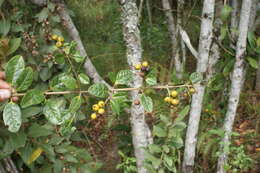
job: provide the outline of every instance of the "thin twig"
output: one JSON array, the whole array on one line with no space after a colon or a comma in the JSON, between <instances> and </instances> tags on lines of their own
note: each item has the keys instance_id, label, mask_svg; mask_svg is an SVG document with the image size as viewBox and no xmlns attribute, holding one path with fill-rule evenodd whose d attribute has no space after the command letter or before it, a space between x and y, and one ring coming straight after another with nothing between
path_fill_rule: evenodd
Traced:
<instances>
[{"instance_id":1,"label":"thin twig","mask_svg":"<svg viewBox=\"0 0 260 173\"><path fill-rule=\"evenodd\" d=\"M147 87L131 88L113 88L109 90L113 92L118 91L131 91L135 90L152 89L168 89L173 88L188 87L192 87L192 85L185 84L181 85L160 85ZM75 94L85 94L90 93L86 90L81 90L83 91L66 91L50 92L44 92L45 95L58 95ZM27 93L14 93L13 92L12 97L21 97L25 95Z\"/></svg>"}]
</instances>

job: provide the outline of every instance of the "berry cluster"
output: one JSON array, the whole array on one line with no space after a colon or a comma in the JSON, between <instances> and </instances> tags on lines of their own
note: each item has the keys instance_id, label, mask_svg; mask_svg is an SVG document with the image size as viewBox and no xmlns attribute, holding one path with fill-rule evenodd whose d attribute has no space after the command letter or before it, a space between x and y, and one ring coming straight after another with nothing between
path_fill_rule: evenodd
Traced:
<instances>
[{"instance_id":1,"label":"berry cluster","mask_svg":"<svg viewBox=\"0 0 260 173\"><path fill-rule=\"evenodd\" d=\"M174 90L170 92L169 96L165 97L164 100L165 102L169 104L172 108L175 106L177 106L180 102L180 100L178 98L179 94L178 91ZM194 88L189 88L188 92L186 92L181 96L188 97L190 95L194 94L196 92Z\"/></svg>"},{"instance_id":2,"label":"berry cluster","mask_svg":"<svg viewBox=\"0 0 260 173\"><path fill-rule=\"evenodd\" d=\"M164 98L164 101L169 104L173 106L177 106L179 104L178 93L176 90L172 90L174 91L171 91L169 96Z\"/></svg>"},{"instance_id":3,"label":"berry cluster","mask_svg":"<svg viewBox=\"0 0 260 173\"><path fill-rule=\"evenodd\" d=\"M64 38L55 34L54 33L51 37L53 41L54 39L56 42L56 44L55 44L57 48L59 48L63 46Z\"/></svg>"},{"instance_id":4,"label":"berry cluster","mask_svg":"<svg viewBox=\"0 0 260 173\"><path fill-rule=\"evenodd\" d=\"M144 61L140 64L138 64L134 65L136 71L137 70L141 70L143 72L148 72L149 70L149 65L147 61Z\"/></svg>"},{"instance_id":5,"label":"berry cluster","mask_svg":"<svg viewBox=\"0 0 260 173\"><path fill-rule=\"evenodd\" d=\"M103 101L99 101L98 103L93 105L92 108L93 112L94 110L95 112L91 114L91 118L92 120L96 119L99 115L101 115L105 113L105 108L104 110L105 104L105 102Z\"/></svg>"}]
</instances>

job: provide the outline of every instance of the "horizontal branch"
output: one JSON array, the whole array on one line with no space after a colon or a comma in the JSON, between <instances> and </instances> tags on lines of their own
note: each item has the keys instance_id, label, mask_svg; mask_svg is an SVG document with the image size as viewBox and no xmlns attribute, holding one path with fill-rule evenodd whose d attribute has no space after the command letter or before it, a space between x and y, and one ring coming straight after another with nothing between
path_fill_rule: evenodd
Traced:
<instances>
[{"instance_id":1,"label":"horizontal branch","mask_svg":"<svg viewBox=\"0 0 260 173\"><path fill-rule=\"evenodd\" d=\"M152 89L168 89L175 88L188 87L192 87L192 85L184 84L182 85L160 85L148 87L131 88L114 88L110 89L111 92L122 91L131 91L135 90ZM75 94L83 94L90 93L86 90L82 90L84 91L66 91L50 92L46 92L43 94L48 95L58 95ZM27 93L14 93L13 92L12 97L21 97L25 95Z\"/></svg>"},{"instance_id":2,"label":"horizontal branch","mask_svg":"<svg viewBox=\"0 0 260 173\"><path fill-rule=\"evenodd\" d=\"M186 30L185 32L180 26L179 28L180 34L182 39L186 45L189 49L193 56L197 59L198 59L198 52L195 50L190 41L190 39L187 33L186 34Z\"/></svg>"}]
</instances>

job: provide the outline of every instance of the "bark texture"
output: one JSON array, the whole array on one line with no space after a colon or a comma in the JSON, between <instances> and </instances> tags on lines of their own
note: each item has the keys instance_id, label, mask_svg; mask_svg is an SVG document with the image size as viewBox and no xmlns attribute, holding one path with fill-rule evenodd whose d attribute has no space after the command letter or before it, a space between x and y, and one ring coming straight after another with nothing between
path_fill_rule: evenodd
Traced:
<instances>
[{"instance_id":1,"label":"bark texture","mask_svg":"<svg viewBox=\"0 0 260 173\"><path fill-rule=\"evenodd\" d=\"M171 39L172 51L171 60L169 70L170 74L172 73L171 71L174 63L174 65L177 77L180 78L183 76L181 75L182 67L179 52L178 41L177 37L178 35L178 31L177 24L175 24L175 22L174 18L172 14L172 10L170 5L169 0L162 0L162 5L164 10L165 16L166 14L167 19L169 34ZM177 19L177 22L181 23L180 19Z\"/></svg>"},{"instance_id":2,"label":"bark texture","mask_svg":"<svg viewBox=\"0 0 260 173\"><path fill-rule=\"evenodd\" d=\"M246 51L246 47L247 35L249 25L249 21L251 5L251 0L243 0L240 18L239 29L239 35L238 40L236 46L236 60L233 71L231 81L231 86L229 99L228 104L228 108L226 113L226 117L224 123L223 129L225 130L225 134L223 140L222 139L223 144L221 146L221 153L218 160L218 168L217 173L225 173L224 166L227 162L228 158L228 153L223 149L229 145L232 129L234 122L235 118L241 90L243 85L245 73L244 62L245 64L244 56Z\"/></svg>"},{"instance_id":3,"label":"bark texture","mask_svg":"<svg viewBox=\"0 0 260 173\"><path fill-rule=\"evenodd\" d=\"M131 83L131 87L140 87L143 85L143 81L142 77L138 75L137 71L134 68L134 64L141 64L142 50L141 45L140 32L138 26L138 11L135 0L121 0L122 18L124 39L126 43L127 52L126 57L127 55L127 60L130 67L133 72L134 76L133 82ZM145 121L145 115L144 108L140 105L132 104L131 109L131 122L133 142L135 154L137 162L138 173L147 173L147 171L144 167L144 159L145 161L144 152L144 148L152 142L151 133ZM131 94L131 100L139 100L139 94L137 90L135 91L131 91L130 96Z\"/></svg>"},{"instance_id":4,"label":"bark texture","mask_svg":"<svg viewBox=\"0 0 260 173\"><path fill-rule=\"evenodd\" d=\"M239 1L237 0L232 0L231 3L232 10L231 17L231 25L230 23L231 30L231 36L234 41L236 38L236 34L235 30L237 29L238 25L238 19L239 15L238 17L239 7Z\"/></svg>"},{"instance_id":5,"label":"bark texture","mask_svg":"<svg viewBox=\"0 0 260 173\"><path fill-rule=\"evenodd\" d=\"M201 83L196 83L194 87L196 91L192 97L191 109L190 114L188 126L187 130L185 143L184 158L182 168L184 173L192 173L194 164L196 144L197 144L197 135L198 131L201 112L204 93L205 91L205 84ZM210 46L212 42L213 21L214 17L214 12L215 0L204 0L202 15L202 19L200 35L198 55L197 67L196 71L202 74L202 75L206 73L208 67L209 55Z\"/></svg>"}]
</instances>

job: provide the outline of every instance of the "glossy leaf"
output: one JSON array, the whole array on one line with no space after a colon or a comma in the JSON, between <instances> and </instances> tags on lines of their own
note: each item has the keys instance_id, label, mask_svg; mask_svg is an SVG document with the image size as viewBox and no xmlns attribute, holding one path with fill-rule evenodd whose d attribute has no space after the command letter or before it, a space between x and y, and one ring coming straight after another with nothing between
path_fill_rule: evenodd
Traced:
<instances>
[{"instance_id":1,"label":"glossy leaf","mask_svg":"<svg viewBox=\"0 0 260 173\"><path fill-rule=\"evenodd\" d=\"M30 90L24 95L26 96L23 96L21 103L21 107L24 108L34 105L40 104L40 103L44 101L45 97L44 98L44 93L36 89L32 89L34 90Z\"/></svg>"},{"instance_id":2,"label":"glossy leaf","mask_svg":"<svg viewBox=\"0 0 260 173\"><path fill-rule=\"evenodd\" d=\"M82 84L88 85L90 82L90 80L88 76L83 73L80 73L78 76L79 79Z\"/></svg>"},{"instance_id":3,"label":"glossy leaf","mask_svg":"<svg viewBox=\"0 0 260 173\"><path fill-rule=\"evenodd\" d=\"M153 135L155 136L162 137L166 137L167 135L166 129L165 131L163 128L162 128L158 126L154 126L153 129Z\"/></svg>"},{"instance_id":4,"label":"glossy leaf","mask_svg":"<svg viewBox=\"0 0 260 173\"><path fill-rule=\"evenodd\" d=\"M147 75L145 79L146 83L151 86L154 85L158 84L157 83L157 73L156 69L151 69L149 73Z\"/></svg>"},{"instance_id":5,"label":"glossy leaf","mask_svg":"<svg viewBox=\"0 0 260 173\"><path fill-rule=\"evenodd\" d=\"M203 80L203 78L202 74L198 72L195 72L191 74L189 80L190 78L190 80L193 84L196 83L197 83Z\"/></svg>"},{"instance_id":6,"label":"glossy leaf","mask_svg":"<svg viewBox=\"0 0 260 173\"><path fill-rule=\"evenodd\" d=\"M152 99L148 96L145 96L143 93L140 98L141 102L141 103L143 106L145 110L145 111L150 112L154 111L153 110L153 103Z\"/></svg>"},{"instance_id":7,"label":"glossy leaf","mask_svg":"<svg viewBox=\"0 0 260 173\"><path fill-rule=\"evenodd\" d=\"M9 49L7 53L7 55L9 55L15 52L20 46L21 42L21 38L13 38L15 39L11 39L9 43Z\"/></svg>"},{"instance_id":8,"label":"glossy leaf","mask_svg":"<svg viewBox=\"0 0 260 173\"><path fill-rule=\"evenodd\" d=\"M5 107L3 112L3 116L4 124L8 126L9 126L8 129L10 132L18 132L20 128L22 123L21 112L20 108L16 103L10 102Z\"/></svg>"},{"instance_id":9,"label":"glossy leaf","mask_svg":"<svg viewBox=\"0 0 260 173\"><path fill-rule=\"evenodd\" d=\"M53 99L49 99L46 103L43 109L43 113L48 120L49 121L53 124L56 125L60 125L64 123L65 123L65 121L70 119L72 115L71 115L69 111L65 110L65 105L66 103L64 99L54 98Z\"/></svg>"},{"instance_id":10,"label":"glossy leaf","mask_svg":"<svg viewBox=\"0 0 260 173\"><path fill-rule=\"evenodd\" d=\"M258 62L254 59L251 57L247 57L248 63L249 61L250 66L256 69L258 68Z\"/></svg>"},{"instance_id":11,"label":"glossy leaf","mask_svg":"<svg viewBox=\"0 0 260 173\"><path fill-rule=\"evenodd\" d=\"M61 77L60 80L65 86L66 88L71 89L72 89L72 90L77 88L77 84L76 79L74 79L72 75L65 75Z\"/></svg>"},{"instance_id":12,"label":"glossy leaf","mask_svg":"<svg viewBox=\"0 0 260 173\"><path fill-rule=\"evenodd\" d=\"M1 20L0 23L0 33L2 36L6 36L10 30L11 24L9 20Z\"/></svg>"},{"instance_id":13,"label":"glossy leaf","mask_svg":"<svg viewBox=\"0 0 260 173\"><path fill-rule=\"evenodd\" d=\"M5 72L6 74L6 80L10 83L14 85L22 72L24 69L24 65L25 67L24 61L22 57L23 56L18 55L16 56L15 56L10 60L8 62L6 66Z\"/></svg>"},{"instance_id":14,"label":"glossy leaf","mask_svg":"<svg viewBox=\"0 0 260 173\"><path fill-rule=\"evenodd\" d=\"M74 97L71 101L69 108L69 111L73 113L77 111L80 107L82 103L82 100L80 96L75 96L77 97Z\"/></svg>"},{"instance_id":15,"label":"glossy leaf","mask_svg":"<svg viewBox=\"0 0 260 173\"><path fill-rule=\"evenodd\" d=\"M108 95L108 89L105 84L100 83L96 83L96 84L91 85L88 90L88 92L92 95L97 97L104 98Z\"/></svg>"},{"instance_id":16,"label":"glossy leaf","mask_svg":"<svg viewBox=\"0 0 260 173\"><path fill-rule=\"evenodd\" d=\"M133 79L132 72L129 70L123 70L119 71L116 77L116 81L115 84L120 85L120 84L123 85L128 85Z\"/></svg>"},{"instance_id":17,"label":"glossy leaf","mask_svg":"<svg viewBox=\"0 0 260 173\"><path fill-rule=\"evenodd\" d=\"M28 68L25 68L17 80L16 84L15 87L16 85L16 90L19 91L23 91L28 89L31 85L33 81L33 71L31 67L26 67Z\"/></svg>"}]
</instances>

